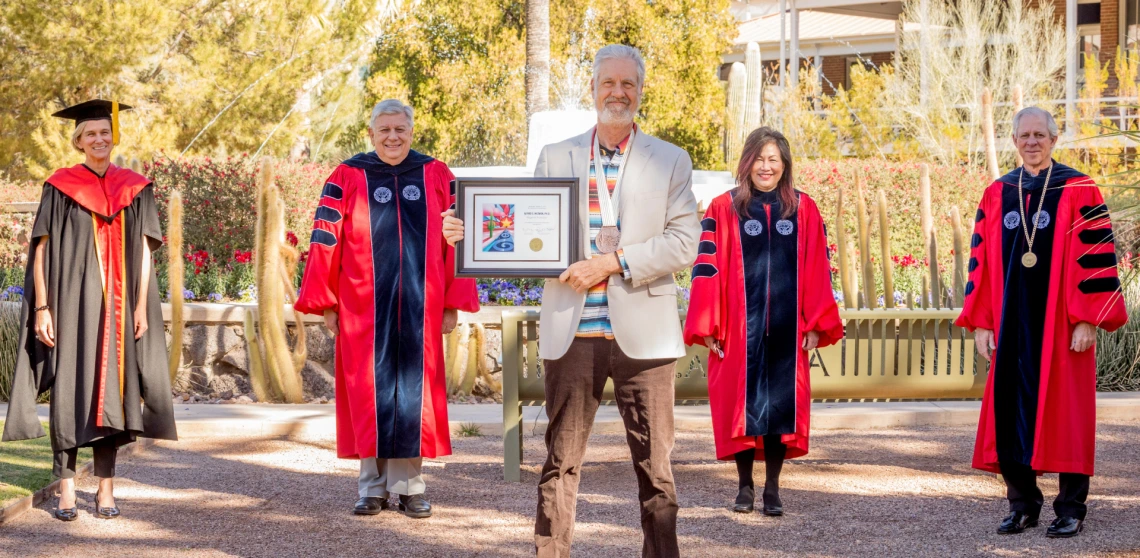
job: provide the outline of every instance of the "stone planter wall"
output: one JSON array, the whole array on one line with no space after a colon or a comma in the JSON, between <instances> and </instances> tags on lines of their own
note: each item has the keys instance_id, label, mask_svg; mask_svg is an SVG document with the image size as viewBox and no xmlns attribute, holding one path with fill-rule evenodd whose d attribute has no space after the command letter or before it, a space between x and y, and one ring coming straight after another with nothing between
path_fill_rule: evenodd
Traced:
<instances>
[{"instance_id":1,"label":"stone planter wall","mask_svg":"<svg viewBox=\"0 0 1140 558\"><path fill-rule=\"evenodd\" d=\"M181 365L173 386L174 393L188 402L220 402L234 400L256 399L252 392L248 376L249 363L248 348L243 324L244 310L254 305L186 304L184 311L185 322L181 345ZM301 372L305 398L309 402L328 402L335 396L334 363L334 339L318 317L305 315L304 323L306 338L307 360ZM486 348L484 357L490 370L501 376L501 335L498 315L501 309L489 308L477 314L461 316L461 320L484 323L486 330ZM481 379L477 384L473 395L500 400ZM297 323L292 322L292 310L287 310L287 328L291 346L295 341ZM168 345L170 341L169 306L163 306Z\"/></svg>"}]
</instances>

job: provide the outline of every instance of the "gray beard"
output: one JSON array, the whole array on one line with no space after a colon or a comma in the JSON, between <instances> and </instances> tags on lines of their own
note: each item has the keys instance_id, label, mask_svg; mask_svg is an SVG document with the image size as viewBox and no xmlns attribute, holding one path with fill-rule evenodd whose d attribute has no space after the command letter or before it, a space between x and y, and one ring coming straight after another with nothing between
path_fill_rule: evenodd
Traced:
<instances>
[{"instance_id":1,"label":"gray beard","mask_svg":"<svg viewBox=\"0 0 1140 558\"><path fill-rule=\"evenodd\" d=\"M599 113L599 121L604 124L609 125L632 124L634 116L631 110L629 110L628 106L624 106L621 110L614 110L608 107L603 108Z\"/></svg>"}]
</instances>

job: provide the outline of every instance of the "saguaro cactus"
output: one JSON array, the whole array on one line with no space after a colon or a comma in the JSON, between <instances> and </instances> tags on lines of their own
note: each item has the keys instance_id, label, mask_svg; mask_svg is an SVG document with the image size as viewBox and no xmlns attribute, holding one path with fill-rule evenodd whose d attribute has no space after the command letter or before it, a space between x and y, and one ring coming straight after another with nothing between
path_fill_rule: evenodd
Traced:
<instances>
[{"instance_id":1,"label":"saguaro cactus","mask_svg":"<svg viewBox=\"0 0 1140 558\"><path fill-rule=\"evenodd\" d=\"M176 378L182 356L182 341L184 322L184 269L182 248L183 244L183 206L181 192L172 189L168 203L167 260L168 283L170 291L171 319L171 345L169 349L168 369L172 383Z\"/></svg>"},{"instance_id":2,"label":"saguaro cactus","mask_svg":"<svg viewBox=\"0 0 1140 558\"><path fill-rule=\"evenodd\" d=\"M995 180L1000 177L1000 170L998 165L992 96L990 89L987 87L983 89L981 97L982 118L983 132L985 147L987 167L991 175L991 179Z\"/></svg>"},{"instance_id":3,"label":"saguaro cactus","mask_svg":"<svg viewBox=\"0 0 1140 558\"><path fill-rule=\"evenodd\" d=\"M274 184L272 162L268 157L262 160L259 184L259 207L256 243L257 247L256 259L258 298L258 313L260 320L260 339L264 342L265 354L264 362L266 373L274 392L281 393L287 402L300 403L303 399L301 381L290 353L285 333L284 307L285 301L285 287L280 275L282 266L281 247L284 237L284 218L279 188Z\"/></svg>"},{"instance_id":4,"label":"saguaro cactus","mask_svg":"<svg viewBox=\"0 0 1140 558\"><path fill-rule=\"evenodd\" d=\"M760 126L761 116L761 103L763 82L762 75L760 48L756 42L748 42L745 53L745 64L747 79L744 126L741 134L745 136Z\"/></svg>"},{"instance_id":5,"label":"saguaro cactus","mask_svg":"<svg viewBox=\"0 0 1140 558\"><path fill-rule=\"evenodd\" d=\"M890 238L890 229L887 208L887 199L884 191L880 189L878 193L878 210L881 250L884 296L885 308L892 308L896 306L894 298L893 263L891 259Z\"/></svg>"},{"instance_id":6,"label":"saguaro cactus","mask_svg":"<svg viewBox=\"0 0 1140 558\"><path fill-rule=\"evenodd\" d=\"M445 359L447 392L452 393L457 392L464 381L465 375L468 374L467 368L469 360L468 353L468 346L470 338L470 326L466 323L461 323L446 336L446 350Z\"/></svg>"},{"instance_id":7,"label":"saguaro cactus","mask_svg":"<svg viewBox=\"0 0 1140 558\"><path fill-rule=\"evenodd\" d=\"M955 205L951 210L951 216L953 231L954 269L952 278L953 292L953 305L958 308L962 307L964 302L964 287L966 279L965 263L968 250L965 240L965 230L962 225L960 212Z\"/></svg>"},{"instance_id":8,"label":"saguaro cactus","mask_svg":"<svg viewBox=\"0 0 1140 558\"><path fill-rule=\"evenodd\" d=\"M852 254L848 253L847 245L848 245L846 228L844 218L844 190L841 186L837 193L837 203L835 227L836 231L836 243L838 255L840 283L844 299L844 307L851 309L856 308L857 302L856 290L852 287L852 276L850 267L854 264L850 260Z\"/></svg>"},{"instance_id":9,"label":"saguaro cactus","mask_svg":"<svg viewBox=\"0 0 1140 558\"><path fill-rule=\"evenodd\" d=\"M736 165L741 153L745 134L745 110L747 82L747 74L744 64L737 62L731 66L728 83L728 118L726 124L726 163L729 169L735 173Z\"/></svg>"}]
</instances>

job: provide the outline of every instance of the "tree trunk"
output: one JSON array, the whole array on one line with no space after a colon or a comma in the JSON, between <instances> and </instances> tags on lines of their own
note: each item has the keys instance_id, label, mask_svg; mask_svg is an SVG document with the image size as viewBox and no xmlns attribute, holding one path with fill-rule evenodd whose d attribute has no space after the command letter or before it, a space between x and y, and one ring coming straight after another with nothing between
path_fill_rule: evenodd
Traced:
<instances>
[{"instance_id":1,"label":"tree trunk","mask_svg":"<svg viewBox=\"0 0 1140 558\"><path fill-rule=\"evenodd\" d=\"M526 0L526 7L526 98L527 116L549 109L550 65L550 33L549 0Z\"/></svg>"}]
</instances>

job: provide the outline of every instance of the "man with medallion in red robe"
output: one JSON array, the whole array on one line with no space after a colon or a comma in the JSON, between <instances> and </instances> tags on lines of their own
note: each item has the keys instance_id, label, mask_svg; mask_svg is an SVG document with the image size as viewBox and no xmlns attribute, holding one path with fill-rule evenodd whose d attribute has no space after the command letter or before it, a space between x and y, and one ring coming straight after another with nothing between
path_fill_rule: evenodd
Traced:
<instances>
[{"instance_id":1,"label":"man with medallion in red robe","mask_svg":"<svg viewBox=\"0 0 1140 558\"><path fill-rule=\"evenodd\" d=\"M1011 511L996 531L1010 535L1036 526L1044 499L1035 478L1042 473L1060 473L1060 491L1052 506L1057 516L1046 533L1050 537L1073 537L1082 530L1095 451L1096 363L1095 350L1096 328L1113 331L1128 321L1117 273L1112 229L1105 200L1091 178L1050 158L1059 130L1050 113L1033 106L1019 111L1013 119L1013 140L1025 164L992 183L985 192L976 215L964 308L956 324L974 331L978 351L990 364L973 458L973 467L1003 475Z\"/></svg>"},{"instance_id":2,"label":"man with medallion in red robe","mask_svg":"<svg viewBox=\"0 0 1140 558\"><path fill-rule=\"evenodd\" d=\"M337 457L360 460L359 497L353 513L372 516L387 508L389 494L399 494L399 509L411 518L427 518L431 513L421 472L422 460L451 454L442 337L456 326L457 310L476 312L479 306L474 280L454 278L454 250L444 241L441 231L443 213L451 206L453 175L444 163L410 149L413 133L413 109L397 100L384 100L374 108L368 131L376 151L356 155L338 166L326 182L315 216L309 255L296 308L302 312L323 315L327 326L336 336Z\"/></svg>"}]
</instances>

